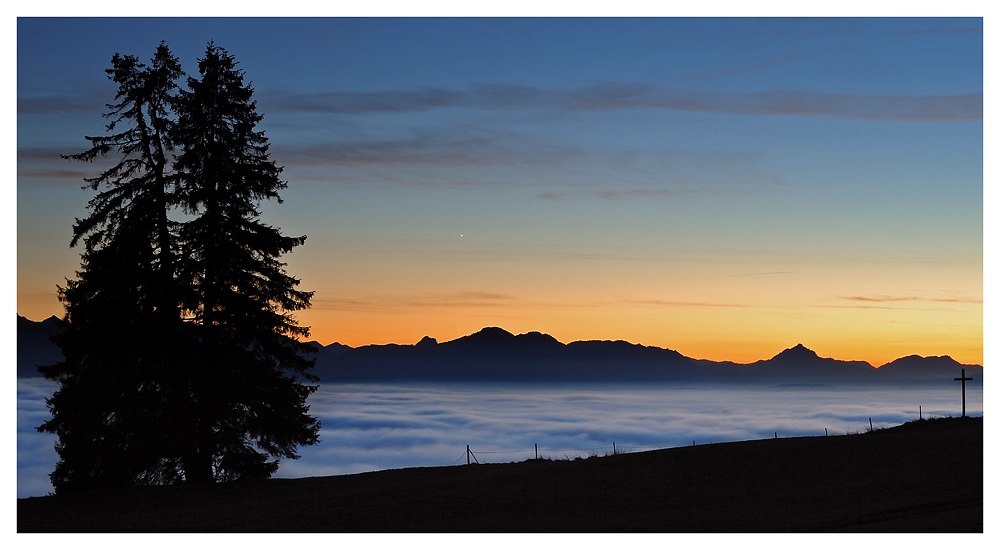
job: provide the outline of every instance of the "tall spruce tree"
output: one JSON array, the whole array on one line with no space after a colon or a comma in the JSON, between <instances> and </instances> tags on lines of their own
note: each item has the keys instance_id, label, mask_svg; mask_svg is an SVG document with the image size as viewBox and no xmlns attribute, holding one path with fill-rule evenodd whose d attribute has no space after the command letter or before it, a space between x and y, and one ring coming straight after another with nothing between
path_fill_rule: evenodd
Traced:
<instances>
[{"instance_id":1,"label":"tall spruce tree","mask_svg":"<svg viewBox=\"0 0 1000 550\"><path fill-rule=\"evenodd\" d=\"M159 45L149 68L132 56L115 55L107 76L119 86L115 103L108 105L108 136L87 137L93 147L82 153L65 157L86 162L115 153L119 162L96 177L85 179L88 188L101 191L88 204L89 216L74 223L71 247L83 240L82 269L58 291L65 308L61 334L54 339L63 352L64 361L41 369L45 376L60 382L60 387L47 402L53 417L37 429L57 434L60 460L50 478L57 492L98 487L175 482L180 476L180 458L171 451L169 395L169 375L181 329L177 296L174 287L173 235L167 212L175 198L166 169L172 126L170 111L182 69L165 44Z\"/></svg>"},{"instance_id":2,"label":"tall spruce tree","mask_svg":"<svg viewBox=\"0 0 1000 550\"><path fill-rule=\"evenodd\" d=\"M192 219L181 226L179 268L183 307L191 313L200 346L188 364L191 402L187 405L186 430L191 434L181 460L186 478L193 482L269 477L278 468L278 457L295 458L297 446L317 443L319 422L308 414L306 399L316 387L302 384L297 377L316 380L305 371L313 365L300 354L308 349L295 338L309 335L307 328L298 326L290 312L308 307L312 293L296 290L299 281L288 275L278 258L304 242L305 237L289 237L260 221L259 203L272 198L280 202L278 191L287 187L279 178L281 169L268 159L268 139L256 127L263 117L257 113L251 89L230 53L210 42L199 64L200 79L190 77L177 105L179 118L174 137L182 150L174 165L180 182L180 201Z\"/></svg>"},{"instance_id":3,"label":"tall spruce tree","mask_svg":"<svg viewBox=\"0 0 1000 550\"><path fill-rule=\"evenodd\" d=\"M57 492L113 486L262 478L277 470L277 457L296 458L296 447L317 443L319 422L307 414L306 397L316 389L297 380L316 380L305 371L313 365L299 354L310 349L295 339L309 334L288 313L308 306L312 293L295 290L298 281L287 275L278 257L304 242L305 237L288 237L259 221L258 202L277 197L286 184L277 178L281 170L268 160L267 139L255 127L261 119L231 55L210 43L200 66L201 80L189 78L190 93L175 85L183 72L165 44L160 44L149 68L132 56L115 55L107 75L119 86L115 104L108 104L108 136L90 137L91 149L65 158L88 161L116 153L119 162L95 178L85 179L89 188L100 192L88 203L89 216L74 223L71 247L84 242L81 270L58 291L66 311L57 341L66 360L40 370L61 385L47 402L53 417L37 429L57 434L60 460L50 477ZM183 224L170 220L169 212L180 206L191 218ZM170 155L175 144L183 151L179 159Z\"/></svg>"}]
</instances>

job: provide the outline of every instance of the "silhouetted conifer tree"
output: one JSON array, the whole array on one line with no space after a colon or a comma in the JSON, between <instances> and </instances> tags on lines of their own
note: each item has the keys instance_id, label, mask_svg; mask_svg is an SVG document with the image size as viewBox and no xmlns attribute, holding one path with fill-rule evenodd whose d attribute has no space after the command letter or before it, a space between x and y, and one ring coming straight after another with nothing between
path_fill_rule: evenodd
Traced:
<instances>
[{"instance_id":1,"label":"silhouetted conifer tree","mask_svg":"<svg viewBox=\"0 0 1000 550\"><path fill-rule=\"evenodd\" d=\"M296 458L296 446L317 443L319 422L309 415L305 400L316 387L300 384L297 377L316 380L305 371L313 365L298 353L309 350L294 338L309 335L288 313L308 306L312 293L295 290L298 281L287 275L278 257L304 242L305 237L288 237L259 221L258 203L265 199L278 199L280 169L268 160L268 141L256 127L261 118L232 56L210 43L199 65L201 80L189 78L189 93L174 84L183 72L165 44L160 45L149 68L132 56L115 55L107 75L119 86L115 104L108 104L108 136L89 138L92 149L66 158L85 161L114 154L121 156L116 165L86 183L99 192L88 204L89 216L74 223L71 247L84 242L81 270L58 291L66 311L56 341L66 360L40 370L61 385L47 402L53 417L37 429L57 434L60 460L50 477L57 492L111 486L263 478L277 470L277 457ZM184 224L170 220L169 212L182 207L190 216ZM170 167L174 143L183 151Z\"/></svg>"},{"instance_id":2,"label":"silhouetted conifer tree","mask_svg":"<svg viewBox=\"0 0 1000 550\"><path fill-rule=\"evenodd\" d=\"M93 146L87 151L64 158L87 161L113 154L121 156L116 164L96 177L85 179L90 189L101 190L88 204L89 216L74 223L71 247L83 240L82 269L58 291L65 308L61 334L54 339L62 351L65 361L41 369L44 375L62 384L47 402L53 417L38 429L57 434L60 460L50 478L57 491L119 485L170 482L179 478L179 459L170 452L171 442L164 429L173 424L167 402L169 372L181 329L178 300L174 287L173 235L167 212L175 198L166 171L172 124L169 113L182 69L165 44L160 44L149 68L132 56L115 55L107 76L119 86L115 103L108 105L108 136L87 138Z\"/></svg>"},{"instance_id":3,"label":"silhouetted conifer tree","mask_svg":"<svg viewBox=\"0 0 1000 550\"><path fill-rule=\"evenodd\" d=\"M308 307L312 293L294 289L299 281L287 275L278 257L304 242L305 237L288 237L260 221L259 202L268 199L280 200L277 192L287 186L279 177L281 169L268 159L268 139L256 127L260 120L249 84L244 84L243 72L228 52L210 42L199 64L200 79L190 78L177 106L179 116L175 139L183 149L175 164L181 184L181 203L193 218L183 224L179 232L183 250L179 268L185 310L192 312L200 347L190 363L191 405L187 425L191 436L182 461L187 479L194 482L269 477L279 466L272 457L297 458L296 447L317 443L319 422L307 414L306 397L317 388L297 382L297 376L316 380L305 372L313 364L298 353L308 349L293 338L309 335L288 312Z\"/></svg>"}]
</instances>

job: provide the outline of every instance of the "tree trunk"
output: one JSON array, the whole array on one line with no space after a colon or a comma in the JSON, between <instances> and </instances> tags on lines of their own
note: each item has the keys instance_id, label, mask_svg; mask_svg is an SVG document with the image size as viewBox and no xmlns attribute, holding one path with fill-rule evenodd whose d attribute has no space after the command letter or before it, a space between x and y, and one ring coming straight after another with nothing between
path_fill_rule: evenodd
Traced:
<instances>
[{"instance_id":1,"label":"tree trunk","mask_svg":"<svg viewBox=\"0 0 1000 550\"><path fill-rule=\"evenodd\" d=\"M185 478L188 483L197 484L210 484L215 482L214 475L212 468L212 455L207 452L194 451L191 455L184 457L184 464Z\"/></svg>"}]
</instances>

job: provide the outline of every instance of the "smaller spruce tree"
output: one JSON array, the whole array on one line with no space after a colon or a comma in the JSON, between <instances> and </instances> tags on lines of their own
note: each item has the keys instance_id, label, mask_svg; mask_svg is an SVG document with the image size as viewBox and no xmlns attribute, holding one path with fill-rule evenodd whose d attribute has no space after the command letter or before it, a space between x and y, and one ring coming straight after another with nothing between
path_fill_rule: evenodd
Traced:
<instances>
[{"instance_id":1,"label":"smaller spruce tree","mask_svg":"<svg viewBox=\"0 0 1000 550\"><path fill-rule=\"evenodd\" d=\"M299 379L316 380L306 372L313 364L301 355L310 349L295 338L308 336L308 328L298 326L290 312L308 307L312 293L297 290L298 280L288 275L278 258L304 242L306 237L289 237L261 222L258 206L261 200L280 199L278 192L287 185L279 179L281 168L268 158L268 139L256 127L263 117L257 113L252 89L231 54L210 42L199 64L200 79L190 77L177 105L179 117L174 137L182 150L175 164L180 184L180 202L192 218L181 226L179 272L185 310L191 312L200 346L188 364L191 401L185 429L192 435L182 457L186 480L197 482L269 477L278 467L278 457L297 458L296 447L318 442L319 421L307 414L306 397L317 388L300 383Z\"/></svg>"}]
</instances>

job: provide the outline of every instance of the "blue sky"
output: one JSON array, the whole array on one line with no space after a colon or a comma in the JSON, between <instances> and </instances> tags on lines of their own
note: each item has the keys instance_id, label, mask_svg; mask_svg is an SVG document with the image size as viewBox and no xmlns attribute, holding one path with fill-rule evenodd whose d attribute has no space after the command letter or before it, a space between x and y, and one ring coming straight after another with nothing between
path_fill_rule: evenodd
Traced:
<instances>
[{"instance_id":1,"label":"blue sky","mask_svg":"<svg viewBox=\"0 0 1000 550\"><path fill-rule=\"evenodd\" d=\"M115 92L104 73L115 51L148 59L163 39L192 75L209 39L231 51L252 83L275 160L285 167L285 204L265 206L265 221L310 240L287 258L290 272L316 293L313 308L298 316L322 343L413 343L426 333L444 341L495 324L517 333L540 329L562 340L620 338L715 359L756 360L802 342L826 356L883 363L905 354L949 354L968 362L983 362L983 19L691 19L653 18L625 19L21 19L17 22L18 312L36 320L61 312L53 288L78 267L78 251L68 249L70 226L91 196L78 188L97 168L57 158L86 148L83 136L101 133L103 107Z\"/></svg>"}]
</instances>

